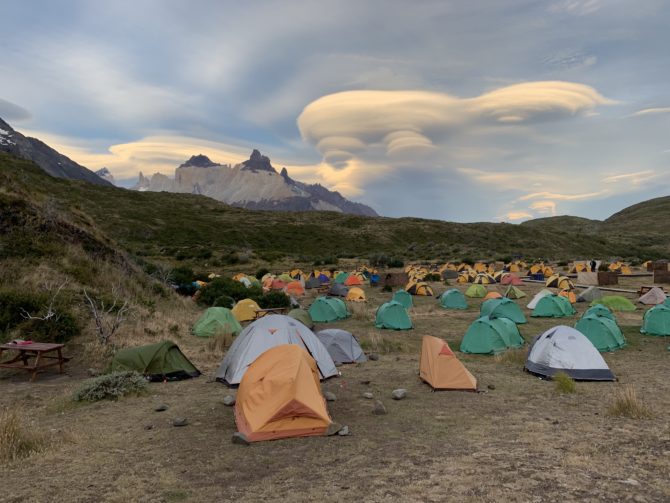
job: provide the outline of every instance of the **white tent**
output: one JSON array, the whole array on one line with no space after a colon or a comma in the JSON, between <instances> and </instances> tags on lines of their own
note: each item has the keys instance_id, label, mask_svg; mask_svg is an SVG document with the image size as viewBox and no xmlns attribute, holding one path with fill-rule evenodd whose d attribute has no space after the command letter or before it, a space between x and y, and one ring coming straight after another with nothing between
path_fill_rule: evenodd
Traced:
<instances>
[{"instance_id":1,"label":"white tent","mask_svg":"<svg viewBox=\"0 0 670 503\"><path fill-rule=\"evenodd\" d=\"M666 295L662 289L658 287L653 287L646 293L639 298L638 301L639 302L646 305L656 305L664 303L666 299Z\"/></svg>"},{"instance_id":2,"label":"white tent","mask_svg":"<svg viewBox=\"0 0 670 503\"><path fill-rule=\"evenodd\" d=\"M216 379L229 385L235 385L239 384L249 365L264 352L273 347L284 344L295 344L304 348L315 360L322 379L338 375L338 372L328 351L312 331L296 320L290 317L282 315L269 315L255 321L247 326L237 337L229 349L215 375Z\"/></svg>"},{"instance_id":3,"label":"white tent","mask_svg":"<svg viewBox=\"0 0 670 503\"><path fill-rule=\"evenodd\" d=\"M551 377L558 372L564 372L574 379L580 380L612 381L616 379L607 364L594 345L580 332L570 327L564 326L556 326L536 337L531 345L525 367L530 372L542 376Z\"/></svg>"},{"instance_id":4,"label":"white tent","mask_svg":"<svg viewBox=\"0 0 670 503\"><path fill-rule=\"evenodd\" d=\"M591 286L587 288L581 293L577 297L577 302L590 302L602 298L603 294L601 290L596 286Z\"/></svg>"},{"instance_id":5,"label":"white tent","mask_svg":"<svg viewBox=\"0 0 670 503\"><path fill-rule=\"evenodd\" d=\"M546 289L543 289L534 296L527 306L528 309L534 309L539 301L544 297L548 295L552 295L555 294L551 291Z\"/></svg>"},{"instance_id":6,"label":"white tent","mask_svg":"<svg viewBox=\"0 0 670 503\"><path fill-rule=\"evenodd\" d=\"M350 332L339 329L324 329L315 334L324 345L335 362L348 363L361 362L368 361L355 337Z\"/></svg>"}]
</instances>

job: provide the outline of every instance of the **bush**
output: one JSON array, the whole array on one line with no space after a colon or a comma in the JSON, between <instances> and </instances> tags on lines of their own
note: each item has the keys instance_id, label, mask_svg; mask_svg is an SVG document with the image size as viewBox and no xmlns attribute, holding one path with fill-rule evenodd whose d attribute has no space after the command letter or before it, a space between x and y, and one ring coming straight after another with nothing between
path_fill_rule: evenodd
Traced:
<instances>
[{"instance_id":1,"label":"bush","mask_svg":"<svg viewBox=\"0 0 670 503\"><path fill-rule=\"evenodd\" d=\"M251 298L255 299L262 296L262 287L254 286L248 288L242 283L229 278L218 277L214 279L209 283L201 288L197 301L202 305L211 306L215 305L216 300L222 297L229 297L236 301L247 298Z\"/></svg>"},{"instance_id":2,"label":"bush","mask_svg":"<svg viewBox=\"0 0 670 503\"><path fill-rule=\"evenodd\" d=\"M108 399L115 400L120 397L130 395L138 395L142 393L146 390L148 384L146 378L140 374L134 371L123 371L121 372L114 372L96 377L86 381L73 393L73 400L81 402L93 402Z\"/></svg>"},{"instance_id":3,"label":"bush","mask_svg":"<svg viewBox=\"0 0 670 503\"><path fill-rule=\"evenodd\" d=\"M231 309L234 306L235 302L233 298L229 296L225 295L224 295L215 299L214 304L213 302L213 307L223 307Z\"/></svg>"},{"instance_id":4,"label":"bush","mask_svg":"<svg viewBox=\"0 0 670 503\"><path fill-rule=\"evenodd\" d=\"M390 268L400 268L404 267L404 263L401 259L395 258L391 258L387 263L387 267Z\"/></svg>"},{"instance_id":5,"label":"bush","mask_svg":"<svg viewBox=\"0 0 670 503\"><path fill-rule=\"evenodd\" d=\"M259 305L259 307L263 309L276 308L283 308L290 307L290 297L283 292L279 291L272 291L261 296L257 299L255 299Z\"/></svg>"},{"instance_id":6,"label":"bush","mask_svg":"<svg viewBox=\"0 0 670 503\"><path fill-rule=\"evenodd\" d=\"M195 277L193 270L189 267L181 266L173 269L170 275L170 278L173 283L177 285L190 285L194 281Z\"/></svg>"},{"instance_id":7,"label":"bush","mask_svg":"<svg viewBox=\"0 0 670 503\"><path fill-rule=\"evenodd\" d=\"M552 378L555 383L555 388L556 392L568 394L576 392L575 382L570 376L563 372L557 372Z\"/></svg>"},{"instance_id":8,"label":"bush","mask_svg":"<svg viewBox=\"0 0 670 503\"><path fill-rule=\"evenodd\" d=\"M431 274L427 274L424 278L424 281L435 281L437 282L442 281L442 278L440 274L436 273L429 273Z\"/></svg>"},{"instance_id":9,"label":"bush","mask_svg":"<svg viewBox=\"0 0 670 503\"><path fill-rule=\"evenodd\" d=\"M266 268L261 268L256 271L255 276L258 280L261 280L263 276L264 276L270 272L270 270Z\"/></svg>"}]
</instances>

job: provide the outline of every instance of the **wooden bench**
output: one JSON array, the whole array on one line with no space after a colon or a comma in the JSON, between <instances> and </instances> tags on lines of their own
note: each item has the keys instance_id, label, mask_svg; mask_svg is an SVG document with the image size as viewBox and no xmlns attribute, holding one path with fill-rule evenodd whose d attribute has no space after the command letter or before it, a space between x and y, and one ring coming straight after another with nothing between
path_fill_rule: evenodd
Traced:
<instances>
[{"instance_id":1,"label":"wooden bench","mask_svg":"<svg viewBox=\"0 0 670 503\"><path fill-rule=\"evenodd\" d=\"M62 355L62 349L65 344L35 343L9 343L0 345L0 368L21 369L31 372L32 375L30 380L34 381L39 371L45 368L58 365L60 374L64 372L64 364L71 359ZM5 351L18 351L18 355L6 361L1 360ZM35 357L35 361L31 364L29 360ZM48 355L53 352L57 355Z\"/></svg>"},{"instance_id":2,"label":"wooden bench","mask_svg":"<svg viewBox=\"0 0 670 503\"><path fill-rule=\"evenodd\" d=\"M259 319L267 314L285 314L289 311L288 310L287 308L270 308L266 309L259 309L255 311L255 319Z\"/></svg>"},{"instance_id":3,"label":"wooden bench","mask_svg":"<svg viewBox=\"0 0 670 503\"><path fill-rule=\"evenodd\" d=\"M651 289L656 288L660 288L663 292L667 294L667 292L663 287L655 285L643 285L639 287L638 292L639 295L643 295L651 290Z\"/></svg>"}]
</instances>

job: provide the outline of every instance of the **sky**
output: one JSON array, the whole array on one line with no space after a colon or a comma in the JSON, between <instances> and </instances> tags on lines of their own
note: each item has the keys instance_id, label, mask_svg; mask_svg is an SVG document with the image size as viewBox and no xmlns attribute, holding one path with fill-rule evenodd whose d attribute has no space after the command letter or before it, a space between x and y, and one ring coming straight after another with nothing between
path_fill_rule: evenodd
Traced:
<instances>
[{"instance_id":1,"label":"sky","mask_svg":"<svg viewBox=\"0 0 670 503\"><path fill-rule=\"evenodd\" d=\"M502 221L516 223L533 218L567 214L602 219L636 202L669 194L670 163L670 10L667 2L652 0L520 0L432 1L356 0L320 1L143 0L103 2L64 0L0 0L0 117L25 134L37 137L91 170L107 166L122 185L131 185L139 174L168 173L191 156L202 152L216 162L235 164L247 158L254 147L270 157L277 170L285 166L294 179L324 185L389 217L412 216L461 222Z\"/></svg>"}]
</instances>

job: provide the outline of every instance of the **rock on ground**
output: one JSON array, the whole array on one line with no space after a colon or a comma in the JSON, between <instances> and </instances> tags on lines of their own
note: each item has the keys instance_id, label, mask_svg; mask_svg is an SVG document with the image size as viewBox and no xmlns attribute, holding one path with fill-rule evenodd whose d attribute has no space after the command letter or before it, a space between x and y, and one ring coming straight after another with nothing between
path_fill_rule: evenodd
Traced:
<instances>
[{"instance_id":1,"label":"rock on ground","mask_svg":"<svg viewBox=\"0 0 670 503\"><path fill-rule=\"evenodd\" d=\"M327 392L324 392L324 397L326 401L336 401L337 399L336 395L333 393L329 391L325 391Z\"/></svg>"},{"instance_id":2,"label":"rock on ground","mask_svg":"<svg viewBox=\"0 0 670 503\"><path fill-rule=\"evenodd\" d=\"M227 406L231 406L235 405L236 399L236 397L232 395L226 395L223 399L223 404Z\"/></svg>"},{"instance_id":3,"label":"rock on ground","mask_svg":"<svg viewBox=\"0 0 670 503\"><path fill-rule=\"evenodd\" d=\"M372 411L373 415L385 415L387 412L385 407L381 401L377 400Z\"/></svg>"},{"instance_id":4,"label":"rock on ground","mask_svg":"<svg viewBox=\"0 0 670 503\"><path fill-rule=\"evenodd\" d=\"M405 398L407 394L407 390L405 389L397 389L392 392L392 398L395 400L401 400Z\"/></svg>"}]
</instances>

